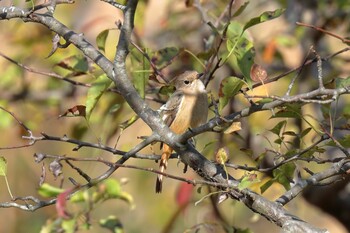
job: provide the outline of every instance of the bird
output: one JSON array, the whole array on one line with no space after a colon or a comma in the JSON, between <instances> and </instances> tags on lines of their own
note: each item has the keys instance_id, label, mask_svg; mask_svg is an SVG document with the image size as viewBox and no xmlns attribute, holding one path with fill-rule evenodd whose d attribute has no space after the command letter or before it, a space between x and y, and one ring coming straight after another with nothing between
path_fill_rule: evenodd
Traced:
<instances>
[{"instance_id":1,"label":"bird","mask_svg":"<svg viewBox=\"0 0 350 233\"><path fill-rule=\"evenodd\" d=\"M195 128L207 122L208 108L208 103L207 94L204 83L199 79L203 74L199 73L196 71L186 71L174 78L175 91L164 105L159 109L165 124L176 134L182 134L191 128ZM162 153L160 161L160 172L164 172L167 167L168 160L173 150L170 146L163 144L162 147ZM163 174L158 174L156 182L156 193L161 193L162 191Z\"/></svg>"}]
</instances>

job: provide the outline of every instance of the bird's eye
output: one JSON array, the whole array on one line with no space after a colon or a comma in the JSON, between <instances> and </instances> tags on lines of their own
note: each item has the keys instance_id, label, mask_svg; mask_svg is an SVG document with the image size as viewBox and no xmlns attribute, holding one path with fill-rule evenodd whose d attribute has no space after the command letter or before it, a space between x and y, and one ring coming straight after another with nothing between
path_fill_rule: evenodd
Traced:
<instances>
[{"instance_id":1,"label":"bird's eye","mask_svg":"<svg viewBox=\"0 0 350 233\"><path fill-rule=\"evenodd\" d=\"M185 84L187 85L191 83L190 82L189 80L185 80L184 83Z\"/></svg>"}]
</instances>

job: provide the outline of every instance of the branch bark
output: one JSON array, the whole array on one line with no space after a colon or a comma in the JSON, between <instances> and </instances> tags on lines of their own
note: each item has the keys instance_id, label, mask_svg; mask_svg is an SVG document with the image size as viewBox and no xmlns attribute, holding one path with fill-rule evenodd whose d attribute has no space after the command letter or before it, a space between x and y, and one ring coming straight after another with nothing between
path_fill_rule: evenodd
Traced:
<instances>
[{"instance_id":1,"label":"branch bark","mask_svg":"<svg viewBox=\"0 0 350 233\"><path fill-rule=\"evenodd\" d=\"M188 138L212 129L218 125L244 117L258 111L268 110L280 106L284 103L282 100L276 100L266 104L253 106L236 113L227 116L225 121L219 118L215 118L199 128L179 136L174 134L163 122L156 111L152 110L144 100L142 99L133 86L127 73L125 61L128 54L128 47L131 35L134 25L134 17L138 1L136 0L129 0L123 9L124 15L124 21L120 29L120 36L115 57L114 62L110 61L87 41L83 36L71 30L49 14L41 14L30 11L17 8L10 9L0 9L0 19L20 18L27 22L34 22L42 24L65 39L69 43L74 45L93 61L105 72L107 76L115 82L118 91L125 99L130 106L153 131L153 135L137 147L127 153L119 160L109 170L82 187L89 187L109 177L118 167L117 165L125 162L133 155L145 146L156 140L160 140L171 146L180 156L182 161L189 166L200 176L208 181L217 183L223 186L230 185L230 189L225 189L230 196L243 202L247 207L263 216L272 222L283 228L287 232L325 232L325 230L318 229L288 213L282 206L275 202L266 199L248 189L240 190L236 188L239 182L227 174L221 166L215 164L207 159L188 143L184 144ZM55 199L44 203L36 199L32 199L37 205L26 209L32 210L55 203ZM16 204L0 205L3 207L16 207L25 209Z\"/></svg>"}]
</instances>

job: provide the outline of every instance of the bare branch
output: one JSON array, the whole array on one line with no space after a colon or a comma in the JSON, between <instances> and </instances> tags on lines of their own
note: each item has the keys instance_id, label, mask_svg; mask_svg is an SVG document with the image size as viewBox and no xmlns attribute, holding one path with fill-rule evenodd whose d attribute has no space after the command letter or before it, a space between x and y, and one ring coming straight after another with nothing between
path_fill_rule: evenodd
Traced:
<instances>
[{"instance_id":1,"label":"bare branch","mask_svg":"<svg viewBox=\"0 0 350 233\"><path fill-rule=\"evenodd\" d=\"M340 40L344 43L349 44L350 42L350 40L346 38L340 36L336 34L316 26L300 22L295 23L300 26L303 26L311 28L324 33L329 35Z\"/></svg>"},{"instance_id":2,"label":"bare branch","mask_svg":"<svg viewBox=\"0 0 350 233\"><path fill-rule=\"evenodd\" d=\"M312 176L304 180L299 180L293 187L275 201L281 204L281 205L285 205L297 196L303 190L308 186L313 185L317 185L319 182L324 180L330 177L338 175L345 174L348 169L350 168L349 163L350 162L349 158L347 158L342 160L337 163L335 163L328 169L312 175Z\"/></svg>"},{"instance_id":3,"label":"bare branch","mask_svg":"<svg viewBox=\"0 0 350 233\"><path fill-rule=\"evenodd\" d=\"M102 1L112 5L113 6L123 11L125 11L127 7L127 6L121 4L116 2L117 1L111 0L100 0Z\"/></svg>"}]
</instances>

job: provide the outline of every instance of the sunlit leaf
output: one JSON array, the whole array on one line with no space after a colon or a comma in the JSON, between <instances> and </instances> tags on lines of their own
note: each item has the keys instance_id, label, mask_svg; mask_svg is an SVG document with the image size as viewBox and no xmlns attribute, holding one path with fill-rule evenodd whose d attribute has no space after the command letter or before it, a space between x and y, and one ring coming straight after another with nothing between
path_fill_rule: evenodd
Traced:
<instances>
[{"instance_id":1,"label":"sunlit leaf","mask_svg":"<svg viewBox=\"0 0 350 233\"><path fill-rule=\"evenodd\" d=\"M227 32L227 37L228 39L226 45L229 52L229 56L234 55L238 66L245 78L248 83L251 79L250 76L251 68L254 63L255 52L253 44L248 38L248 36L243 31L243 26L236 22L232 22L229 26Z\"/></svg>"},{"instance_id":2,"label":"sunlit leaf","mask_svg":"<svg viewBox=\"0 0 350 233\"><path fill-rule=\"evenodd\" d=\"M47 183L44 183L43 185L39 187L38 192L41 196L46 197L55 197L61 193L64 192L64 189L58 188L51 185Z\"/></svg>"},{"instance_id":3,"label":"sunlit leaf","mask_svg":"<svg viewBox=\"0 0 350 233\"><path fill-rule=\"evenodd\" d=\"M150 72L148 71L150 67L149 63L147 62L148 63L144 64L143 63L142 70L137 71L133 72L133 83L135 88L142 98L144 98L146 93L145 90L149 78Z\"/></svg>"},{"instance_id":4,"label":"sunlit leaf","mask_svg":"<svg viewBox=\"0 0 350 233\"><path fill-rule=\"evenodd\" d=\"M133 208L134 210L135 206L134 200L132 196L132 195L126 192L121 192L118 198L127 202L132 210Z\"/></svg>"},{"instance_id":5,"label":"sunlit leaf","mask_svg":"<svg viewBox=\"0 0 350 233\"><path fill-rule=\"evenodd\" d=\"M86 101L86 118L88 121L90 117L93 110L96 106L99 100L105 91L108 89L112 82L105 74L101 75L92 83L92 85L88 91Z\"/></svg>"},{"instance_id":6,"label":"sunlit leaf","mask_svg":"<svg viewBox=\"0 0 350 233\"><path fill-rule=\"evenodd\" d=\"M216 160L217 163L221 164L225 164L227 162L228 158L228 149L225 147L221 147L223 148L220 148L217 152L215 156Z\"/></svg>"},{"instance_id":7,"label":"sunlit leaf","mask_svg":"<svg viewBox=\"0 0 350 233\"><path fill-rule=\"evenodd\" d=\"M70 201L74 203L78 203L85 202L89 200L89 191L85 189L84 190L80 190L76 192L71 196Z\"/></svg>"},{"instance_id":8,"label":"sunlit leaf","mask_svg":"<svg viewBox=\"0 0 350 233\"><path fill-rule=\"evenodd\" d=\"M6 176L7 170L7 163L6 159L2 156L0 158L0 176Z\"/></svg>"},{"instance_id":9,"label":"sunlit leaf","mask_svg":"<svg viewBox=\"0 0 350 233\"><path fill-rule=\"evenodd\" d=\"M267 11L263 13L259 16L251 19L244 25L243 32L247 29L258 24L274 19L278 17L284 13L285 9L278 9L274 11Z\"/></svg>"},{"instance_id":10,"label":"sunlit leaf","mask_svg":"<svg viewBox=\"0 0 350 233\"><path fill-rule=\"evenodd\" d=\"M103 51L104 53L105 51L105 47L107 38L109 33L109 29L107 29L100 32L96 38L96 42L98 49Z\"/></svg>"},{"instance_id":11,"label":"sunlit leaf","mask_svg":"<svg viewBox=\"0 0 350 233\"><path fill-rule=\"evenodd\" d=\"M149 60L147 59L143 53L148 53L148 49L146 47L143 52L142 54L139 50L133 49L131 51L132 73L132 81L137 91L143 99L145 96L145 89L149 79L149 77L151 73L151 68Z\"/></svg>"},{"instance_id":12,"label":"sunlit leaf","mask_svg":"<svg viewBox=\"0 0 350 233\"><path fill-rule=\"evenodd\" d=\"M229 134L233 133L242 129L241 126L241 122L233 122L230 126L225 129L224 134Z\"/></svg>"},{"instance_id":13,"label":"sunlit leaf","mask_svg":"<svg viewBox=\"0 0 350 233\"><path fill-rule=\"evenodd\" d=\"M106 194L111 197L118 197L120 195L121 191L121 189L119 181L115 179L111 179L111 178L104 181L103 181L101 185L104 185L105 187Z\"/></svg>"},{"instance_id":14,"label":"sunlit leaf","mask_svg":"<svg viewBox=\"0 0 350 233\"><path fill-rule=\"evenodd\" d=\"M239 191L240 190L244 190L243 189L247 188L253 184L256 183L260 182L260 180L258 179L256 174L254 173L250 174L244 175L243 179L240 182L238 186Z\"/></svg>"},{"instance_id":15,"label":"sunlit leaf","mask_svg":"<svg viewBox=\"0 0 350 233\"><path fill-rule=\"evenodd\" d=\"M10 126L12 122L13 119L12 119L11 115L4 111L0 110L0 129L2 128L6 128ZM0 104L3 104L2 100Z\"/></svg>"},{"instance_id":16,"label":"sunlit leaf","mask_svg":"<svg viewBox=\"0 0 350 233\"><path fill-rule=\"evenodd\" d=\"M219 110L221 111L227 104L230 98L234 97L240 90L242 87L244 83L241 79L234 77L225 77L227 78L223 79L220 85L219 94Z\"/></svg>"},{"instance_id":17,"label":"sunlit leaf","mask_svg":"<svg viewBox=\"0 0 350 233\"><path fill-rule=\"evenodd\" d=\"M66 219L62 221L62 228L64 231L64 233L75 233L76 231L76 227L77 219L73 218L74 219Z\"/></svg>"}]
</instances>

